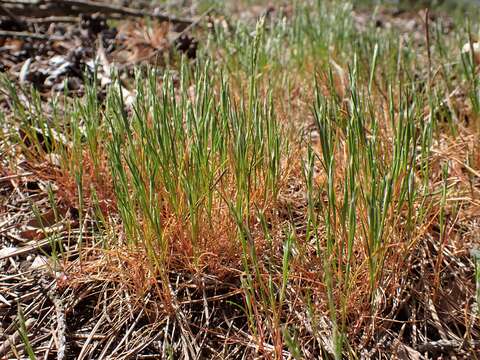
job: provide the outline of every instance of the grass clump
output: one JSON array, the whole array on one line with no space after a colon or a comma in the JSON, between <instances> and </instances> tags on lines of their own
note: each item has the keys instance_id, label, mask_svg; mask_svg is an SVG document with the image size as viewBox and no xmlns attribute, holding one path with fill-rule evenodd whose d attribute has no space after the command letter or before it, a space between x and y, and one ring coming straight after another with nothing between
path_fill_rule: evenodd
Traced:
<instances>
[{"instance_id":1,"label":"grass clump","mask_svg":"<svg viewBox=\"0 0 480 360\"><path fill-rule=\"evenodd\" d=\"M228 84L223 80L217 94L212 81L209 77L209 64L204 64L189 74L184 66L180 78L180 86L177 90L170 75L163 76L161 88L157 91L157 79L154 71L149 72L146 79L139 75L137 82L137 97L130 116L126 115L121 95L114 90L109 98L107 108L108 130L113 139L108 145L109 162L112 173L117 203L125 226L127 243L144 245L149 256L158 269L165 269L170 255L169 239L176 238L178 249L197 261L212 246L217 246L223 242L226 247L235 246L235 233L229 224L224 224L230 210L237 212L242 221L248 221L248 216L254 204L263 209L275 202L281 173L280 160L284 145L279 126L276 121L271 99L262 100L256 96L256 85L252 78L247 98L237 101L231 93ZM220 228L225 229L217 234L225 239L219 239L214 235Z\"/></svg>"}]
</instances>

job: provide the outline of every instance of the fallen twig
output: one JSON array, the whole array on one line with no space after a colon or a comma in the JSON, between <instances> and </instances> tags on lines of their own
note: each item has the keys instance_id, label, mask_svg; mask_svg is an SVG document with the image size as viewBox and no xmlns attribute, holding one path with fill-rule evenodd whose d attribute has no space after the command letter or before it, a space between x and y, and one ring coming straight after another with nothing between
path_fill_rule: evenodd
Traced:
<instances>
[{"instance_id":1,"label":"fallen twig","mask_svg":"<svg viewBox=\"0 0 480 360\"><path fill-rule=\"evenodd\" d=\"M62 40L65 38L61 37L52 35L33 33L28 32L24 32L10 31L0 30L0 37L19 38L28 38L38 40L53 40L55 41Z\"/></svg>"},{"instance_id":2,"label":"fallen twig","mask_svg":"<svg viewBox=\"0 0 480 360\"><path fill-rule=\"evenodd\" d=\"M106 16L115 15L119 15L135 17L149 17L154 18L160 21L164 21L186 26L190 25L193 21L189 19L178 18L170 15L164 14L154 11L149 11L110 4L103 2L97 2L86 0L64 0L60 2L49 0L40 0L38 1L22 1L6 3L4 6L10 13L16 16L41 17L61 16L70 15L89 14L100 13Z\"/></svg>"},{"instance_id":3,"label":"fallen twig","mask_svg":"<svg viewBox=\"0 0 480 360\"><path fill-rule=\"evenodd\" d=\"M56 314L57 326L57 337L58 341L57 348L57 360L62 360L65 358L66 342L66 324L65 311L64 306L61 299L57 295L54 290L54 288L49 289L50 285L49 284L44 286L44 291L46 289L47 295L54 305Z\"/></svg>"},{"instance_id":4,"label":"fallen twig","mask_svg":"<svg viewBox=\"0 0 480 360\"><path fill-rule=\"evenodd\" d=\"M422 352L440 352L453 351L451 350L462 348L463 344L461 341L455 340L440 340L436 341L433 341L418 345L416 350ZM470 344L475 348L478 344L477 342L473 342Z\"/></svg>"},{"instance_id":5,"label":"fallen twig","mask_svg":"<svg viewBox=\"0 0 480 360\"><path fill-rule=\"evenodd\" d=\"M0 255L0 260L2 260L16 256L18 256L28 254L34 251L39 250L46 246L50 245L51 241L52 240L46 239L45 240L37 241L36 242L17 249L13 248L12 251L5 251L1 254Z\"/></svg>"}]
</instances>

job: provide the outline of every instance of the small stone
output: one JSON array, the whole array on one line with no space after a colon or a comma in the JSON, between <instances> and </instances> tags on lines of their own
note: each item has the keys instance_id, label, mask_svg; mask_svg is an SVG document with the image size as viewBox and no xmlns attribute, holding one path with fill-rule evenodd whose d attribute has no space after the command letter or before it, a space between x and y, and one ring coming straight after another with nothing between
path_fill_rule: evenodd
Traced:
<instances>
[{"instance_id":1,"label":"small stone","mask_svg":"<svg viewBox=\"0 0 480 360\"><path fill-rule=\"evenodd\" d=\"M474 62L478 65L480 65L480 42L476 42L471 44L469 43L464 44L463 48L462 49L462 54L466 54L471 52L473 49L473 56Z\"/></svg>"},{"instance_id":2,"label":"small stone","mask_svg":"<svg viewBox=\"0 0 480 360\"><path fill-rule=\"evenodd\" d=\"M35 269L39 269L44 267L48 265L48 259L46 256L42 255L37 255L39 256L36 256L30 267L32 270Z\"/></svg>"}]
</instances>

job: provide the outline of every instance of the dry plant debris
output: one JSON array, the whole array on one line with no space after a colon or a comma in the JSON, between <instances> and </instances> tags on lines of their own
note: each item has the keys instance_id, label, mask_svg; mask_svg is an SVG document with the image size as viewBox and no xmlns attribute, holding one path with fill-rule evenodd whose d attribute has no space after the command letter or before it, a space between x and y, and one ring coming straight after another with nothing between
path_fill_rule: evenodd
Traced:
<instances>
[{"instance_id":1,"label":"dry plant debris","mask_svg":"<svg viewBox=\"0 0 480 360\"><path fill-rule=\"evenodd\" d=\"M471 359L480 357L480 100L478 23L463 30L455 17L434 11L406 11L381 7L373 11L341 1L260 6L227 3L223 11L210 9L192 19L169 16L142 3L125 5L90 1L7 0L0 5L1 84L0 97L0 358L108 359L152 358L273 359Z\"/></svg>"}]
</instances>

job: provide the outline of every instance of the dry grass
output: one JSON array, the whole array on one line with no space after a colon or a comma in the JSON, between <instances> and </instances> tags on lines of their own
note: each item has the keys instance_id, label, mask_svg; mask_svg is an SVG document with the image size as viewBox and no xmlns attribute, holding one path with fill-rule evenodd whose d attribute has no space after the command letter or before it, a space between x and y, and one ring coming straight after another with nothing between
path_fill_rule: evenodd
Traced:
<instances>
[{"instance_id":1,"label":"dry grass","mask_svg":"<svg viewBox=\"0 0 480 360\"><path fill-rule=\"evenodd\" d=\"M278 8L251 34L252 26L239 23L236 28L212 21L215 31L204 36L204 45L196 64L173 65L162 80L152 73L137 80L135 105L126 105L115 78L101 102L92 86L81 100L62 102L62 121L33 105L35 96L25 95L23 108L11 93L3 99L7 109L2 119L0 183L0 215L1 267L5 274L0 277L0 338L11 343L0 356L20 357L32 351L42 358L205 358L228 359L253 358L367 358L385 359L476 358L479 351L478 296L478 265L474 255L480 240L480 169L478 89L478 67L462 64L458 41L469 37L452 19L438 15L427 28L421 14L397 15L381 9L377 30L368 14L335 2L317 8L312 4ZM28 144L12 131L19 122L31 130L38 124L24 125L43 112L50 130L67 135L67 144L51 139L50 147L31 134ZM425 31L429 31L432 53L427 57ZM34 261L47 263L43 268L32 267Z\"/></svg>"}]
</instances>

